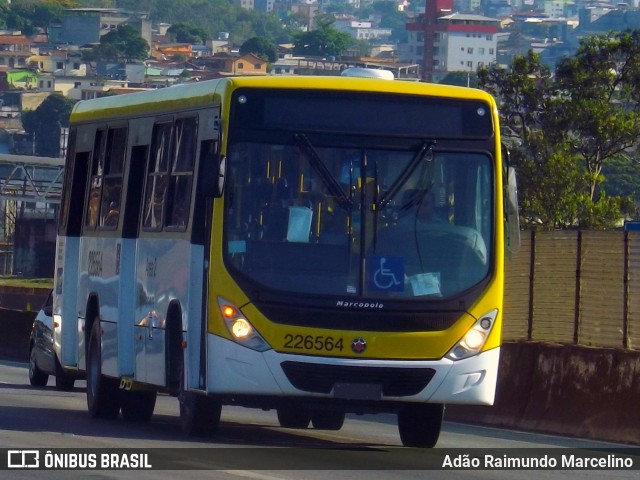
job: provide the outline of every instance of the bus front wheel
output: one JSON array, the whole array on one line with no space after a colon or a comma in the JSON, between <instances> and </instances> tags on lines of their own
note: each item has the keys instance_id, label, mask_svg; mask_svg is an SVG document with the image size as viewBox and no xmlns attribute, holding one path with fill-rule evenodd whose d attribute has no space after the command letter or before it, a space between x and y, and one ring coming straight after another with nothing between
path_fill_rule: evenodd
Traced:
<instances>
[{"instance_id":1,"label":"bus front wheel","mask_svg":"<svg viewBox=\"0 0 640 480\"><path fill-rule=\"evenodd\" d=\"M433 448L436 444L440 435L444 414L444 404L418 404L406 406L398 412L398 426L400 437L404 447Z\"/></svg>"},{"instance_id":2,"label":"bus front wheel","mask_svg":"<svg viewBox=\"0 0 640 480\"><path fill-rule=\"evenodd\" d=\"M112 419L117 417L120 408L119 395L116 380L102 375L101 360L101 332L99 319L95 319L89 337L87 361L87 403L90 416L94 418L101 418Z\"/></svg>"},{"instance_id":3,"label":"bus front wheel","mask_svg":"<svg viewBox=\"0 0 640 480\"><path fill-rule=\"evenodd\" d=\"M312 424L315 429L326 430L332 430L336 431L340 430L343 426L345 418L345 412L329 410L328 411L320 410L312 413L311 420Z\"/></svg>"},{"instance_id":4,"label":"bus front wheel","mask_svg":"<svg viewBox=\"0 0 640 480\"><path fill-rule=\"evenodd\" d=\"M292 405L288 406L277 408L277 416L280 426L284 428L301 429L306 429L311 421L311 412L305 408L298 405Z\"/></svg>"},{"instance_id":5,"label":"bus front wheel","mask_svg":"<svg viewBox=\"0 0 640 480\"><path fill-rule=\"evenodd\" d=\"M217 431L220 422L222 403L217 400L202 394L198 394L188 391L185 386L184 359L184 355L181 355L181 362L180 366L181 370L178 396L180 417L180 421L183 432L190 436L211 436Z\"/></svg>"},{"instance_id":6,"label":"bus front wheel","mask_svg":"<svg viewBox=\"0 0 640 480\"><path fill-rule=\"evenodd\" d=\"M56 357L55 362L55 377L56 389L62 391L69 391L73 390L75 383L75 379L65 373L58 359Z\"/></svg>"}]
</instances>

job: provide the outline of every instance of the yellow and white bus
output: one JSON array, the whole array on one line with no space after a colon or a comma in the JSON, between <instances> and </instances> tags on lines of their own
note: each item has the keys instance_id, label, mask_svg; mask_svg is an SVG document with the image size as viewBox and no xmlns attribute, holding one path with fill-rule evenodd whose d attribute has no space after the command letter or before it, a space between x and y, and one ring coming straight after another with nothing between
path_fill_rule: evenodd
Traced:
<instances>
[{"instance_id":1,"label":"yellow and white bus","mask_svg":"<svg viewBox=\"0 0 640 480\"><path fill-rule=\"evenodd\" d=\"M218 426L223 404L276 410L280 426L291 428L341 429L346 413L397 412L400 440L407 446L434 447L439 437L445 404L491 404L494 400L501 336L507 181L494 99L480 90L366 78L326 77L235 77L79 102L72 113L57 242L54 309L56 349L64 369L87 377L87 400L90 416L145 421L152 416L158 391L178 397L182 428L189 434L212 434Z\"/></svg>"}]
</instances>

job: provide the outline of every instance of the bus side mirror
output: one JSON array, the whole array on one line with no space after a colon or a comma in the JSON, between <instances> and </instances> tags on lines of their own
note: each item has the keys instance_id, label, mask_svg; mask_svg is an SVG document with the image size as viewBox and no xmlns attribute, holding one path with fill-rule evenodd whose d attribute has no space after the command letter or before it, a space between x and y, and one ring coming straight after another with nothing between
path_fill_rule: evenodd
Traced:
<instances>
[{"instance_id":1,"label":"bus side mirror","mask_svg":"<svg viewBox=\"0 0 640 480\"><path fill-rule=\"evenodd\" d=\"M218 198L222 196L225 182L226 166L226 156L222 155L218 153L218 147L219 143L215 140L207 140L202 143L200 156L199 189L200 195L206 198Z\"/></svg>"},{"instance_id":2,"label":"bus side mirror","mask_svg":"<svg viewBox=\"0 0 640 480\"><path fill-rule=\"evenodd\" d=\"M226 176L226 165L227 159L225 155L220 155L220 160L218 166L217 190L214 192L214 196L218 198L222 196L224 191L225 182Z\"/></svg>"},{"instance_id":3,"label":"bus side mirror","mask_svg":"<svg viewBox=\"0 0 640 480\"><path fill-rule=\"evenodd\" d=\"M517 181L514 167L508 167L507 172L507 177L505 187L505 209L506 227L505 231L506 237L506 247L508 252L515 253L520 250L520 230L518 206L517 191Z\"/></svg>"}]
</instances>

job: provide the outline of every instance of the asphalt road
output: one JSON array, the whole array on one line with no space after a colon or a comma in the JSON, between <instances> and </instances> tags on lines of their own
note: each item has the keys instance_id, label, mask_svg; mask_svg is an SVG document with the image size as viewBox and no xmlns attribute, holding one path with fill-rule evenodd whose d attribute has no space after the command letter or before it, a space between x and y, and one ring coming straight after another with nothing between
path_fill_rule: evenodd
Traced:
<instances>
[{"instance_id":1,"label":"asphalt road","mask_svg":"<svg viewBox=\"0 0 640 480\"><path fill-rule=\"evenodd\" d=\"M127 422L122 419L111 421L89 419L87 415L84 382L78 382L72 392L58 392L53 386L53 379L42 389L29 385L26 364L0 362L0 455L7 455L5 449L20 450L38 449L41 453L49 449L56 453L69 448L71 452L97 456L122 449L139 454L150 452L150 461L156 469L129 471L114 470L70 471L20 470L0 471L0 478L19 479L66 479L70 478L113 479L127 478L165 480L210 478L271 480L384 479L501 479L560 478L565 479L638 478L639 457L633 459L636 470L624 469L612 470L588 469L560 470L556 469L518 470L467 468L456 470L432 469L435 461L438 468L447 456L449 461L469 459L488 453L497 457L522 455L523 450L556 457L559 452L573 453L573 449L596 449L600 452L622 445L471 426L446 422L437 448L433 450L401 449L394 415L348 417L342 431L292 430L279 427L275 412L224 406L220 431L215 437L204 439L186 438L179 429L177 399L160 395L151 422L143 424ZM167 465L171 470L157 469L159 465Z\"/></svg>"}]
</instances>

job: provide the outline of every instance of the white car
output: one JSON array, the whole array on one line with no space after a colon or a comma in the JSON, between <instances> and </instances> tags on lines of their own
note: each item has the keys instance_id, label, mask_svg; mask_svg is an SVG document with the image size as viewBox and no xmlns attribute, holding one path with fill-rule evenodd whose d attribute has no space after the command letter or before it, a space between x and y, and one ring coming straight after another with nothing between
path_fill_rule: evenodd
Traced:
<instances>
[{"instance_id":1,"label":"white car","mask_svg":"<svg viewBox=\"0 0 640 480\"><path fill-rule=\"evenodd\" d=\"M51 291L42 307L38 313L34 320L30 337L29 348L29 379L32 386L44 386L48 383L49 375L54 375L57 389L67 391L73 389L75 381L75 377L66 374L63 370L55 352L53 344L53 332L52 305L53 299Z\"/></svg>"}]
</instances>

